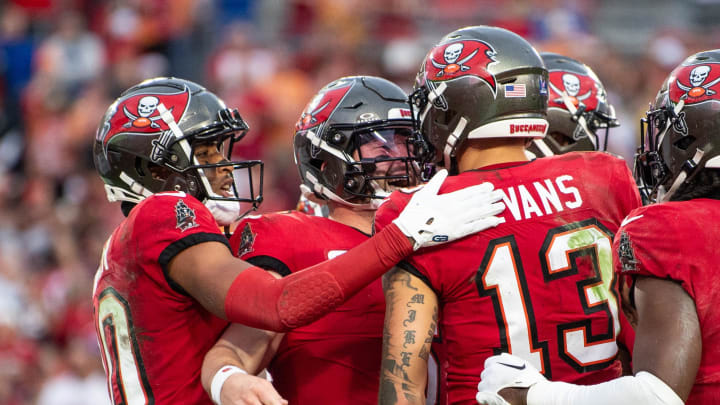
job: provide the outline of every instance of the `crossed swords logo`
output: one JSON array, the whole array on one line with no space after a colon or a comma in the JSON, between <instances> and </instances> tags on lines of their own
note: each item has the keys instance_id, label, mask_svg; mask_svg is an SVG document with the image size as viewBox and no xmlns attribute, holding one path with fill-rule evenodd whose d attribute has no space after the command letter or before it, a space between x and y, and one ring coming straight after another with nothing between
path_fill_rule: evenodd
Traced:
<instances>
[{"instance_id":1,"label":"crossed swords logo","mask_svg":"<svg viewBox=\"0 0 720 405\"><path fill-rule=\"evenodd\" d=\"M584 105L583 101L589 98L592 94L592 90L589 90L585 93L578 96L580 89L580 82L577 76L568 73L563 75L563 86L574 106ZM554 92L559 95L563 95L563 90L561 90L550 81L549 80L549 85ZM551 100L554 102L560 104L564 104L562 96Z\"/></svg>"},{"instance_id":2,"label":"crossed swords logo","mask_svg":"<svg viewBox=\"0 0 720 405\"><path fill-rule=\"evenodd\" d=\"M331 100L329 100L316 109L308 113L306 112L303 113L298 124L297 125L298 129L304 129L309 127L318 121L317 120L316 116L322 111L330 105ZM314 144L311 144L311 157L316 158L319 153L321 149Z\"/></svg>"},{"instance_id":3,"label":"crossed swords logo","mask_svg":"<svg viewBox=\"0 0 720 405\"><path fill-rule=\"evenodd\" d=\"M327 108L331 101L328 101L313 111L309 112L311 113L304 112L300 118L300 122L301 128L306 128L317 121L316 115L322 111Z\"/></svg>"},{"instance_id":4,"label":"crossed swords logo","mask_svg":"<svg viewBox=\"0 0 720 405\"><path fill-rule=\"evenodd\" d=\"M473 50L472 52L462 59L458 60L464 48L463 43L455 43L447 46L444 52L443 57L446 63L445 64L437 62L432 57L430 60L434 67L441 70L436 75L436 77L441 77L446 74L452 74L458 71L467 71L472 67L464 65L478 53L478 49Z\"/></svg>"},{"instance_id":5,"label":"crossed swords logo","mask_svg":"<svg viewBox=\"0 0 720 405\"><path fill-rule=\"evenodd\" d=\"M686 92L680 99L685 99L689 96L695 98L700 97L704 95L711 96L716 94L716 91L709 88L720 82L720 77L717 78L708 83L703 84L707 78L711 70L710 66L702 65L692 69L689 76L690 83L693 87L687 86L681 83L679 79L676 79L677 87Z\"/></svg>"},{"instance_id":6,"label":"crossed swords logo","mask_svg":"<svg viewBox=\"0 0 720 405\"><path fill-rule=\"evenodd\" d=\"M126 105L123 106L123 112L130 121L122 126L126 128L132 127L143 128L148 127L158 129L162 128L154 121L161 119L160 115L152 117L151 116L157 109L159 102L159 98L152 96L147 96L139 99L137 108L139 115L135 115L128 110ZM172 107L168 110L171 112L174 107Z\"/></svg>"}]
</instances>

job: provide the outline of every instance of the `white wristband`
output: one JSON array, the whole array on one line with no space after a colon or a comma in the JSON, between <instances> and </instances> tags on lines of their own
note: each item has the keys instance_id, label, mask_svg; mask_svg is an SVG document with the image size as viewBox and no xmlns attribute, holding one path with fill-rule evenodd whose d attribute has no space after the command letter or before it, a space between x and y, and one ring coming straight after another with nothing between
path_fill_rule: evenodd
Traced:
<instances>
[{"instance_id":1,"label":"white wristband","mask_svg":"<svg viewBox=\"0 0 720 405\"><path fill-rule=\"evenodd\" d=\"M248 374L246 371L238 367L230 365L227 365L220 368L216 373L213 378L211 382L211 398L216 404L221 405L220 395L221 393L222 387L226 380L232 375L237 373Z\"/></svg>"}]
</instances>

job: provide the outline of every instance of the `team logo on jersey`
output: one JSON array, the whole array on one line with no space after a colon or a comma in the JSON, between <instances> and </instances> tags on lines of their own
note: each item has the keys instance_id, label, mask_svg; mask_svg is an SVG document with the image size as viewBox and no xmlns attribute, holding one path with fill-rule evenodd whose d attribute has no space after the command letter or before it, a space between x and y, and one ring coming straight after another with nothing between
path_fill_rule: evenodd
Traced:
<instances>
[{"instance_id":1,"label":"team logo on jersey","mask_svg":"<svg viewBox=\"0 0 720 405\"><path fill-rule=\"evenodd\" d=\"M98 132L97 139L105 144L114 136L121 133L130 133L156 135L163 131L170 130L169 126L162 120L158 107L162 104L172 115L176 123L181 120L187 108L190 98L189 88L177 93L152 93L136 94L126 98L118 100L113 106L112 115Z\"/></svg>"},{"instance_id":2,"label":"team logo on jersey","mask_svg":"<svg viewBox=\"0 0 720 405\"><path fill-rule=\"evenodd\" d=\"M253 233L250 226L250 223L246 223L246 224L242 231L241 236L241 241L238 249L237 256L241 257L246 254L250 253L254 251L253 246L255 240L256 234Z\"/></svg>"},{"instance_id":3,"label":"team logo on jersey","mask_svg":"<svg viewBox=\"0 0 720 405\"><path fill-rule=\"evenodd\" d=\"M705 63L707 64L684 66L678 67L671 75L669 81L669 94L670 100L674 103L684 100L686 104L694 104L710 100L720 101L720 85L720 64L716 63Z\"/></svg>"},{"instance_id":4,"label":"team logo on jersey","mask_svg":"<svg viewBox=\"0 0 720 405\"><path fill-rule=\"evenodd\" d=\"M622 271L636 271L638 262L636 259L632 244L628 234L624 230L621 234L620 242L618 249L618 257L622 266Z\"/></svg>"},{"instance_id":5,"label":"team logo on jersey","mask_svg":"<svg viewBox=\"0 0 720 405\"><path fill-rule=\"evenodd\" d=\"M488 66L497 62L495 50L485 42L477 40L466 40L437 46L430 51L424 64L425 81L446 81L465 76L474 76L483 80L491 87L494 96L496 92L496 80L493 74L487 70Z\"/></svg>"},{"instance_id":6,"label":"team logo on jersey","mask_svg":"<svg viewBox=\"0 0 720 405\"><path fill-rule=\"evenodd\" d=\"M584 106L586 111L592 111L597 108L599 99L604 101L606 96L602 90L599 91L600 87L594 79L590 76L566 71L558 70L549 72L549 83L550 91L548 103L548 107L555 107L563 109L567 109L562 96L563 92L565 92L573 105L577 108Z\"/></svg>"},{"instance_id":7,"label":"team logo on jersey","mask_svg":"<svg viewBox=\"0 0 720 405\"><path fill-rule=\"evenodd\" d=\"M310 102L305 108L300 118L296 124L296 131L305 130L317 126L325 122L329 117L348 92L352 86L352 82L343 80L339 80L330 84L320 91Z\"/></svg>"},{"instance_id":8,"label":"team logo on jersey","mask_svg":"<svg viewBox=\"0 0 720 405\"><path fill-rule=\"evenodd\" d=\"M178 200L178 201L175 207L175 211L176 219L177 223L176 228L181 230L182 233L187 230L198 226L199 225L195 222L196 216L193 210L186 205L183 200Z\"/></svg>"}]
</instances>

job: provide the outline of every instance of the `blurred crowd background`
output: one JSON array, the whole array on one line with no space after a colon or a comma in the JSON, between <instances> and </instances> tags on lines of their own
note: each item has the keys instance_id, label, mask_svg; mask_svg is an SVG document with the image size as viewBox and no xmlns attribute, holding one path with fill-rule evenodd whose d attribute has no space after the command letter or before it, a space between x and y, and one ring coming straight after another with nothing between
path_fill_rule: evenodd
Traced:
<instances>
[{"instance_id":1,"label":"blurred crowd background","mask_svg":"<svg viewBox=\"0 0 720 405\"><path fill-rule=\"evenodd\" d=\"M409 90L422 57L441 36L461 26L483 24L505 27L529 39L540 51L553 51L574 57L592 66L606 86L623 126L611 131L610 150L631 160L638 137L638 121L669 71L685 57L700 50L720 47L720 2L713 0L531 0L6 0L0 3L0 404L83 405L109 404L92 319L91 289L102 245L121 218L119 206L108 203L101 183L93 167L91 150L95 129L107 106L125 89L148 77L171 75L197 81L218 94L230 106L238 108L251 127L239 156L266 161L265 199L260 212L294 208L300 192L291 149L293 126L304 106L320 87L339 76L358 74L384 76Z\"/></svg>"}]
</instances>

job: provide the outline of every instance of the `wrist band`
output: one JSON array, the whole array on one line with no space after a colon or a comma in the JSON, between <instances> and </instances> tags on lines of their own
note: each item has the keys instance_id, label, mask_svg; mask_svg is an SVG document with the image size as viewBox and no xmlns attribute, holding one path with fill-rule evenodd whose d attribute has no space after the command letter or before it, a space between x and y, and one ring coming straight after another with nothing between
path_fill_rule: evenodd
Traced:
<instances>
[{"instance_id":1,"label":"wrist band","mask_svg":"<svg viewBox=\"0 0 720 405\"><path fill-rule=\"evenodd\" d=\"M246 371L238 367L230 365L227 365L220 368L216 373L213 378L211 382L211 398L216 404L221 405L220 396L221 391L223 385L228 378L232 375L237 373L248 374Z\"/></svg>"}]
</instances>

